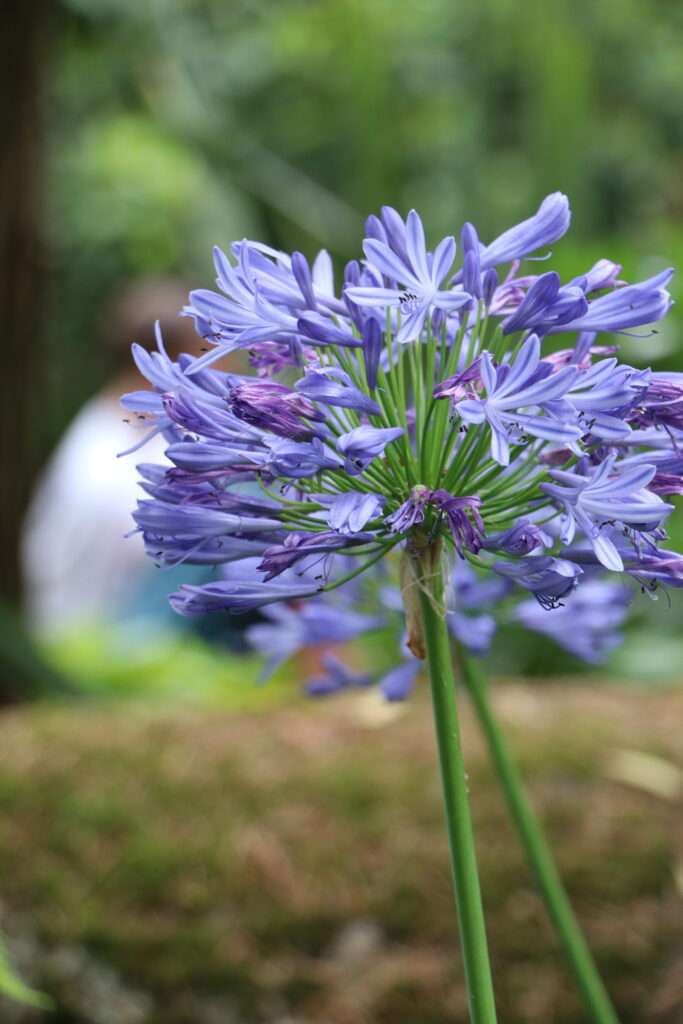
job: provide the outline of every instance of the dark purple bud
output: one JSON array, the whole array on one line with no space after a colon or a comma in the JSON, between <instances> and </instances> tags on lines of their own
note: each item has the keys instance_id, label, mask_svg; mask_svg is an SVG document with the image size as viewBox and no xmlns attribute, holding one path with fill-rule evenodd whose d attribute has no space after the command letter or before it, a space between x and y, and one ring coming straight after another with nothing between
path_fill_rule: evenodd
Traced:
<instances>
[{"instance_id":1,"label":"dark purple bud","mask_svg":"<svg viewBox=\"0 0 683 1024\"><path fill-rule=\"evenodd\" d=\"M329 318L313 313L309 313L298 319L297 326L298 330L308 338L316 345L331 346L339 346L353 348L359 348L362 344L361 340L354 335L350 328L344 325L336 324Z\"/></svg>"},{"instance_id":2,"label":"dark purple bud","mask_svg":"<svg viewBox=\"0 0 683 1024\"><path fill-rule=\"evenodd\" d=\"M437 489L430 494L430 503L445 514L457 553L462 557L464 548L476 554L481 549L484 539L484 524L479 511L481 504L481 499L475 496L455 496L442 489Z\"/></svg>"},{"instance_id":3,"label":"dark purple bud","mask_svg":"<svg viewBox=\"0 0 683 1024\"><path fill-rule=\"evenodd\" d=\"M494 295L499 283L499 277L496 269L487 269L482 276L482 297L487 308L491 305Z\"/></svg>"},{"instance_id":4,"label":"dark purple bud","mask_svg":"<svg viewBox=\"0 0 683 1024\"><path fill-rule=\"evenodd\" d=\"M313 436L315 432L310 425L301 420L323 421L324 417L311 402L284 385L270 380L245 378L233 387L231 393L231 408L236 417L243 421L280 436L293 439L304 440Z\"/></svg>"},{"instance_id":5,"label":"dark purple bud","mask_svg":"<svg viewBox=\"0 0 683 1024\"><path fill-rule=\"evenodd\" d=\"M313 555L328 555L339 549L359 544L373 539L373 535L368 533L349 536L334 532L320 532L311 534L290 533L282 544L275 545L266 549L261 562L257 567L258 571L266 574L263 579L267 582L291 567L303 558Z\"/></svg>"},{"instance_id":6,"label":"dark purple bud","mask_svg":"<svg viewBox=\"0 0 683 1024\"><path fill-rule=\"evenodd\" d=\"M394 533L402 533L423 522L425 514L425 508L431 496L431 491L423 485L416 485L412 490L409 497L399 508L386 518L386 522Z\"/></svg>"},{"instance_id":7,"label":"dark purple bud","mask_svg":"<svg viewBox=\"0 0 683 1024\"><path fill-rule=\"evenodd\" d=\"M363 347L367 380L370 390L376 390L377 384L379 363L383 345L382 332L379 324L374 317L369 317L363 328Z\"/></svg>"},{"instance_id":8,"label":"dark purple bud","mask_svg":"<svg viewBox=\"0 0 683 1024\"><path fill-rule=\"evenodd\" d=\"M481 278L478 255L472 251L466 253L464 258L463 279L462 283L465 290L473 296L480 298L482 290L481 283Z\"/></svg>"},{"instance_id":9,"label":"dark purple bud","mask_svg":"<svg viewBox=\"0 0 683 1024\"><path fill-rule=\"evenodd\" d=\"M683 494L683 478L679 475L664 473L656 473L648 486L651 491L660 496L677 494L678 495Z\"/></svg>"}]
</instances>

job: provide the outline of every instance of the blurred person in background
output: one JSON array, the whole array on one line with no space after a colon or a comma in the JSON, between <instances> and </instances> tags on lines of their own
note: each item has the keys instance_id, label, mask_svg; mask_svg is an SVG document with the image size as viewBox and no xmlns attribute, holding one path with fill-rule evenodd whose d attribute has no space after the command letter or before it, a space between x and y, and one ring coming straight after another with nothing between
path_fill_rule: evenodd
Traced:
<instances>
[{"instance_id":1,"label":"blurred person in background","mask_svg":"<svg viewBox=\"0 0 683 1024\"><path fill-rule=\"evenodd\" d=\"M130 515L140 494L135 472L136 457L116 458L139 442L149 428L121 409L120 395L144 386L130 355L133 340L150 349L154 347L154 322L159 319L168 353L173 359L182 351L198 354L198 340L191 320L178 315L186 299L187 289L181 281L171 278L146 278L123 287L104 316L103 342L109 351L113 369L110 381L81 408L57 445L36 486L24 524L22 550L26 611L31 628L44 639L89 624L142 620L170 628L173 618L161 594L173 590L172 573L159 573L145 555L141 536L124 537L134 526ZM145 446L144 461L165 461L163 436L157 435Z\"/></svg>"}]
</instances>

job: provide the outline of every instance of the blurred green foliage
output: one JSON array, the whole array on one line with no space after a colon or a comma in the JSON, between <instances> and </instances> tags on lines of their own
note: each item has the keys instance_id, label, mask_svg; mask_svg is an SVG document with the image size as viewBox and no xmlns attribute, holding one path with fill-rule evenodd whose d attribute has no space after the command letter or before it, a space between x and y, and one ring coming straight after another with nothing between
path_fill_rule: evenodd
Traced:
<instances>
[{"instance_id":1,"label":"blurred green foliage","mask_svg":"<svg viewBox=\"0 0 683 1024\"><path fill-rule=\"evenodd\" d=\"M143 623L118 624L101 623L81 624L75 629L61 633L45 645L45 652L50 661L68 676L81 695L110 699L144 695L150 701L181 701L202 706L209 705L231 710L264 709L301 694L296 662L280 671L264 685L259 684L261 664L257 655L231 652L223 646L209 646L199 637L188 631L148 629Z\"/></svg>"}]
</instances>

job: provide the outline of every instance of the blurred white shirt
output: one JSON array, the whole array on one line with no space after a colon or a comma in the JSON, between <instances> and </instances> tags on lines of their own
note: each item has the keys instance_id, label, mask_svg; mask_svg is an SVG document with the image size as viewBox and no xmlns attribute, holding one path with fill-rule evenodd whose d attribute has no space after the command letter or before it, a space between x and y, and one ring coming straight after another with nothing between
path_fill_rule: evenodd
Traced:
<instances>
[{"instance_id":1,"label":"blurred white shirt","mask_svg":"<svg viewBox=\"0 0 683 1024\"><path fill-rule=\"evenodd\" d=\"M138 442L150 425L139 427L123 422L123 411L113 395L98 395L83 407L63 436L44 471L30 505L25 522L22 550L27 610L31 626L42 635L55 633L83 622L109 621L125 606L127 594L134 594L152 567L139 535L124 537L135 525L130 515L141 495L135 466L139 462L167 462L164 453L165 443L160 434L153 438L138 452L117 459L117 454Z\"/></svg>"}]
</instances>

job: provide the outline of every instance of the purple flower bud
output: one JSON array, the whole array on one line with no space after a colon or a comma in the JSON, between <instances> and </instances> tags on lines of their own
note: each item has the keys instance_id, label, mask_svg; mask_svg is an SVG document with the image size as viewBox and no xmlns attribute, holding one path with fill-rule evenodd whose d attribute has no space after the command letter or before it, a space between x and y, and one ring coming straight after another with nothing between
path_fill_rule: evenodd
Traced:
<instances>
[{"instance_id":1,"label":"purple flower bud","mask_svg":"<svg viewBox=\"0 0 683 1024\"><path fill-rule=\"evenodd\" d=\"M597 291L625 284L617 279L622 269L621 265L617 264L610 260L606 259L600 259L593 266L582 278L578 278L570 283L574 284L582 281L583 290L588 294Z\"/></svg>"},{"instance_id":2,"label":"purple flower bud","mask_svg":"<svg viewBox=\"0 0 683 1024\"><path fill-rule=\"evenodd\" d=\"M145 531L160 534L189 534L197 538L219 536L234 533L244 536L280 529L282 525L278 520L265 517L251 519L208 507L188 504L176 505L158 501L141 500L133 513L133 517L138 527Z\"/></svg>"},{"instance_id":3,"label":"purple flower bud","mask_svg":"<svg viewBox=\"0 0 683 1024\"><path fill-rule=\"evenodd\" d=\"M404 432L402 428L378 428L370 426L360 426L338 437L337 448L346 456L345 469L351 475L355 475L363 471L375 457L382 454L387 444L402 436Z\"/></svg>"},{"instance_id":4,"label":"purple flower bud","mask_svg":"<svg viewBox=\"0 0 683 1024\"><path fill-rule=\"evenodd\" d=\"M481 278L478 255L471 251L465 254L464 260L462 284L464 289L473 296L480 298L482 293Z\"/></svg>"},{"instance_id":5,"label":"purple flower bud","mask_svg":"<svg viewBox=\"0 0 683 1024\"><path fill-rule=\"evenodd\" d=\"M508 554L518 556L525 556L540 548L552 546L552 538L538 526L523 518L516 525L501 533L490 535L485 539L483 546L488 550L502 551Z\"/></svg>"},{"instance_id":6,"label":"purple flower bud","mask_svg":"<svg viewBox=\"0 0 683 1024\"><path fill-rule=\"evenodd\" d=\"M358 260L351 260L346 265L344 269L344 283L347 285L355 285L359 284L361 275L361 268Z\"/></svg>"},{"instance_id":7,"label":"purple flower bud","mask_svg":"<svg viewBox=\"0 0 683 1024\"><path fill-rule=\"evenodd\" d=\"M310 267L306 258L302 253L295 251L291 257L291 265L292 271L300 290L307 308L316 309L317 307Z\"/></svg>"},{"instance_id":8,"label":"purple flower bud","mask_svg":"<svg viewBox=\"0 0 683 1024\"><path fill-rule=\"evenodd\" d=\"M481 254L481 267L485 269L526 257L543 247L551 244L564 235L569 226L571 216L567 197L561 193L557 192L546 197L535 215L505 232L484 248Z\"/></svg>"},{"instance_id":9,"label":"purple flower bud","mask_svg":"<svg viewBox=\"0 0 683 1024\"><path fill-rule=\"evenodd\" d=\"M184 616L190 617L217 611L227 611L233 613L245 613L275 602L299 600L315 595L321 588L309 582L298 584L267 583L262 580L241 582L232 580L225 580L201 586L183 585L169 599L174 610Z\"/></svg>"},{"instance_id":10,"label":"purple flower bud","mask_svg":"<svg viewBox=\"0 0 683 1024\"><path fill-rule=\"evenodd\" d=\"M307 313L297 321L297 329L312 341L316 346L339 346L351 348L359 348L362 344L361 340L354 335L348 326L336 324L327 318L314 313Z\"/></svg>"},{"instance_id":11,"label":"purple flower bud","mask_svg":"<svg viewBox=\"0 0 683 1024\"><path fill-rule=\"evenodd\" d=\"M266 582L276 577L302 559L312 555L328 555L336 550L373 539L371 534L357 534L352 537L338 533L318 532L309 534L299 533L289 533L283 543L267 548L257 570L265 574L264 578Z\"/></svg>"},{"instance_id":12,"label":"purple flower bud","mask_svg":"<svg viewBox=\"0 0 683 1024\"><path fill-rule=\"evenodd\" d=\"M480 251L481 247L476 230L470 222L464 224L461 233L461 243L464 255L462 278L462 285L467 292L480 299L482 293Z\"/></svg>"},{"instance_id":13,"label":"purple flower bud","mask_svg":"<svg viewBox=\"0 0 683 1024\"><path fill-rule=\"evenodd\" d=\"M268 462L268 453L251 447L233 448L224 444L198 441L173 443L166 451L167 456L181 470L198 474L225 471L227 476L233 467L256 470Z\"/></svg>"},{"instance_id":14,"label":"purple flower bud","mask_svg":"<svg viewBox=\"0 0 683 1024\"><path fill-rule=\"evenodd\" d=\"M560 287L560 278L556 272L549 272L538 277L528 290L523 300L516 311L503 322L503 334L509 334L524 330L533 330L539 333L546 333L551 326L564 324L581 316L588 310L588 303L582 289L577 287Z\"/></svg>"},{"instance_id":15,"label":"purple flower bud","mask_svg":"<svg viewBox=\"0 0 683 1024\"><path fill-rule=\"evenodd\" d=\"M664 317L671 305L671 297L666 287L673 274L673 269L668 269L642 282L617 289L590 302L585 312L570 320L549 328L550 333L561 331L590 331L617 332L659 321Z\"/></svg>"},{"instance_id":16,"label":"purple flower bud","mask_svg":"<svg viewBox=\"0 0 683 1024\"><path fill-rule=\"evenodd\" d=\"M579 576L583 570L577 565L570 561L549 556L531 556L516 562L496 562L492 567L494 571L513 581L518 585L532 592L541 606L549 610L560 606L562 599L568 596L577 585Z\"/></svg>"},{"instance_id":17,"label":"purple flower bud","mask_svg":"<svg viewBox=\"0 0 683 1024\"><path fill-rule=\"evenodd\" d=\"M363 329L363 348L367 381L369 389L373 391L377 388L378 370L383 344L382 332L379 324L374 317L368 317Z\"/></svg>"},{"instance_id":18,"label":"purple flower bud","mask_svg":"<svg viewBox=\"0 0 683 1024\"><path fill-rule=\"evenodd\" d=\"M296 389L297 393L317 402L350 409L370 415L379 415L381 410L378 404L371 398L355 387L348 374L337 368L327 369L307 369L303 378L296 382Z\"/></svg>"},{"instance_id":19,"label":"purple flower bud","mask_svg":"<svg viewBox=\"0 0 683 1024\"><path fill-rule=\"evenodd\" d=\"M388 243L388 239L386 231L382 222L376 215L371 215L366 219L365 226L365 236L369 238L373 238L386 244Z\"/></svg>"},{"instance_id":20,"label":"purple flower bud","mask_svg":"<svg viewBox=\"0 0 683 1024\"><path fill-rule=\"evenodd\" d=\"M491 268L485 271L482 277L482 297L485 305L488 309L492 304L494 293L499 285L499 277L497 271Z\"/></svg>"}]
</instances>

